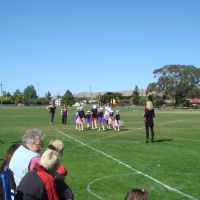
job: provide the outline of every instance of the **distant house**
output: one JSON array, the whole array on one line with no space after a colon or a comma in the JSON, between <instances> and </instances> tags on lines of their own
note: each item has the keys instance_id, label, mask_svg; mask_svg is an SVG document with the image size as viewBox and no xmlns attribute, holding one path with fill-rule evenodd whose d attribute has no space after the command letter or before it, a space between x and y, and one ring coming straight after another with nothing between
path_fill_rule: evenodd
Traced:
<instances>
[{"instance_id":1,"label":"distant house","mask_svg":"<svg viewBox=\"0 0 200 200\"><path fill-rule=\"evenodd\" d=\"M54 101L56 106L60 106L61 104L61 98L53 97L52 97L51 101Z\"/></svg>"},{"instance_id":2,"label":"distant house","mask_svg":"<svg viewBox=\"0 0 200 200\"><path fill-rule=\"evenodd\" d=\"M200 104L200 98L194 98L189 101L193 104Z\"/></svg>"}]
</instances>

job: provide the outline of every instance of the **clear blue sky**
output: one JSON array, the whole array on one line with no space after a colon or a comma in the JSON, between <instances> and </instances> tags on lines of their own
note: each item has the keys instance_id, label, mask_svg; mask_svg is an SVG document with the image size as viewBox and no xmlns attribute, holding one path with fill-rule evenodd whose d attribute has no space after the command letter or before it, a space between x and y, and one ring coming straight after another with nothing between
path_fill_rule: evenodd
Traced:
<instances>
[{"instance_id":1,"label":"clear blue sky","mask_svg":"<svg viewBox=\"0 0 200 200\"><path fill-rule=\"evenodd\" d=\"M32 84L35 88L39 96L44 96L47 91L50 91L52 95L62 95L69 89L72 93L76 93L84 91L90 91L90 84L92 92L101 92L125 90L133 90L136 84L140 88L146 88L148 84L155 81L153 74L154 69L159 68L167 64L190 64L200 68L200 27L199 23L200 17L200 0L11 0L0 0L0 80L3 84L3 90L12 93L18 88L22 93L27 86Z\"/></svg>"}]
</instances>

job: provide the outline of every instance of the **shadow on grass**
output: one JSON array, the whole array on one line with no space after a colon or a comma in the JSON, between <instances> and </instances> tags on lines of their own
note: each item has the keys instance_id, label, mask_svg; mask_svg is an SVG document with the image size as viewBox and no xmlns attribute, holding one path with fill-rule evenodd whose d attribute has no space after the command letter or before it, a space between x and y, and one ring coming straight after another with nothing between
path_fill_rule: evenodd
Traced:
<instances>
[{"instance_id":1,"label":"shadow on grass","mask_svg":"<svg viewBox=\"0 0 200 200\"><path fill-rule=\"evenodd\" d=\"M154 142L161 142L172 141L172 139L161 139L157 140L154 140Z\"/></svg>"},{"instance_id":2,"label":"shadow on grass","mask_svg":"<svg viewBox=\"0 0 200 200\"><path fill-rule=\"evenodd\" d=\"M0 143L2 144L6 143L4 141L0 140Z\"/></svg>"},{"instance_id":3,"label":"shadow on grass","mask_svg":"<svg viewBox=\"0 0 200 200\"><path fill-rule=\"evenodd\" d=\"M16 141L10 142L13 144L21 144L22 143L21 139L20 141Z\"/></svg>"},{"instance_id":4,"label":"shadow on grass","mask_svg":"<svg viewBox=\"0 0 200 200\"><path fill-rule=\"evenodd\" d=\"M119 130L122 131L127 131L132 129L124 128ZM111 128L111 130L112 130L112 129Z\"/></svg>"}]
</instances>

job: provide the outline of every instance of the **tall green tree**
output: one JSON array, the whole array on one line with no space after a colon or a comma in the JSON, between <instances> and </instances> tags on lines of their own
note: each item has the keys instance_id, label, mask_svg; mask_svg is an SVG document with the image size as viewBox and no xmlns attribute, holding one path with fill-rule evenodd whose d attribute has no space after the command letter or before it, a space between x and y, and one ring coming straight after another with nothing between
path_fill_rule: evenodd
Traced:
<instances>
[{"instance_id":1,"label":"tall green tree","mask_svg":"<svg viewBox=\"0 0 200 200\"><path fill-rule=\"evenodd\" d=\"M136 85L134 90L132 94L132 101L134 105L138 105L140 101L140 95L138 86Z\"/></svg>"},{"instance_id":2,"label":"tall green tree","mask_svg":"<svg viewBox=\"0 0 200 200\"><path fill-rule=\"evenodd\" d=\"M49 104L52 98L50 91L46 91L48 92L45 94L44 102L45 104Z\"/></svg>"},{"instance_id":3,"label":"tall green tree","mask_svg":"<svg viewBox=\"0 0 200 200\"><path fill-rule=\"evenodd\" d=\"M148 88L154 86L156 91L172 98L175 99L176 105L178 107L179 103L185 101L189 94L192 90L199 87L200 77L200 69L191 65L180 65L174 64L172 65L165 65L165 66L155 70L154 71L153 73L155 78L159 78L157 82L149 85Z\"/></svg>"},{"instance_id":4,"label":"tall green tree","mask_svg":"<svg viewBox=\"0 0 200 200\"><path fill-rule=\"evenodd\" d=\"M15 104L18 105L20 103L22 103L23 98L23 94L22 93L18 88L13 94L14 100L15 100Z\"/></svg>"},{"instance_id":5,"label":"tall green tree","mask_svg":"<svg viewBox=\"0 0 200 200\"><path fill-rule=\"evenodd\" d=\"M70 106L74 104L75 102L75 98L71 92L70 90L67 90L64 95L61 99L61 104L67 104L65 105Z\"/></svg>"},{"instance_id":6,"label":"tall green tree","mask_svg":"<svg viewBox=\"0 0 200 200\"><path fill-rule=\"evenodd\" d=\"M33 85L29 85L31 86L27 86L24 90L23 95L23 101L25 105L35 104L37 101L37 93Z\"/></svg>"}]
</instances>

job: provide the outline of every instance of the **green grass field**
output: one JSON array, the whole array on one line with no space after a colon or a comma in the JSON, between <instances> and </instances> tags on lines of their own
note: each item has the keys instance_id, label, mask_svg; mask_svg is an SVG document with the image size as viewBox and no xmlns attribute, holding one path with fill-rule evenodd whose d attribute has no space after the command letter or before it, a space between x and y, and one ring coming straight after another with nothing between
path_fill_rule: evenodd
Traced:
<instances>
[{"instance_id":1,"label":"green grass field","mask_svg":"<svg viewBox=\"0 0 200 200\"><path fill-rule=\"evenodd\" d=\"M73 119L75 113L74 108L70 108L68 121L66 126L61 124L60 109L57 108L54 125L49 125L49 116L46 107L0 107L0 158L2 158L9 145L21 141L21 137L28 128L38 128L42 130L45 135L45 139L46 145L52 139L59 139L63 141L65 145L65 150L63 158L63 162L69 171L66 181L71 187L75 195L75 200L93 200L97 199L106 200L123 200L127 192L132 188L139 188L143 187L149 191L149 200L185 200L190 199L195 200L200 199L200 116L200 111L196 110L179 110L175 111L166 109L155 110L156 115L155 122L155 142L146 144L145 141L145 131L143 121L143 109L139 109L131 108L129 113L127 107L119 108L124 125L119 132L112 130L103 131L89 130L80 132L75 129L75 125Z\"/></svg>"}]
</instances>

